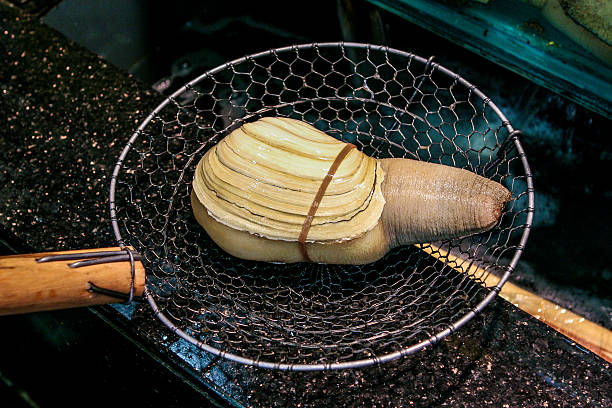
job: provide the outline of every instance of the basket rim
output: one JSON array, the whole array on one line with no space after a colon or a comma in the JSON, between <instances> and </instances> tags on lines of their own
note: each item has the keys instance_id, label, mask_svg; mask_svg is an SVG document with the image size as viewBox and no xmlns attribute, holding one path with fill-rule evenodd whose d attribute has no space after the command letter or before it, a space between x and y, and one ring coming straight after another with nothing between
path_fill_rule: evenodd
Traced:
<instances>
[{"instance_id":1,"label":"basket rim","mask_svg":"<svg viewBox=\"0 0 612 408\"><path fill-rule=\"evenodd\" d=\"M388 354L353 361L307 364L296 364L257 360L230 353L210 346L180 329L163 314L146 286L143 296L148 302L157 318L175 334L204 351L237 363L263 368L294 371L312 371L357 368L388 362L414 353L438 342L464 326L493 301L516 267L527 242L534 216L535 198L532 173L524 150L517 136L518 131L513 128L510 122L496 104L474 85L461 76L439 64L432 61L433 57L426 59L415 54L386 46L363 43L338 41L332 42L306 43L271 49L251 54L232 60L207 71L184 85L162 101L141 123L129 139L122 151L113 170L110 182L110 218L113 231L118 244L122 248L126 246L119 227L115 202L117 181L125 159L135 141L158 113L181 94L202 80L237 64L280 53L305 49L330 48L354 48L371 50L394 54L427 64L431 64L433 69L443 73L465 86L482 100L501 120L502 126L506 128L522 164L525 174L528 202L526 210L526 219L521 237L511 260L504 273L494 287L488 288L490 292L473 308L445 329L416 344Z\"/></svg>"}]
</instances>

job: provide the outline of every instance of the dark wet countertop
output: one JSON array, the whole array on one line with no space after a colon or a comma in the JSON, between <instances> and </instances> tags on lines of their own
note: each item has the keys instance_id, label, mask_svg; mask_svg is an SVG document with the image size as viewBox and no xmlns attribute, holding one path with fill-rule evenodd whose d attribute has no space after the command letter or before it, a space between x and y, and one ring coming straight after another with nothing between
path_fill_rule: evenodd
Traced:
<instances>
[{"instance_id":1,"label":"dark wet countertop","mask_svg":"<svg viewBox=\"0 0 612 408\"><path fill-rule=\"evenodd\" d=\"M423 352L382 366L350 371L307 373L288 373L251 368L215 359L178 341L159 324L146 305L138 305L126 316L120 308L108 307L0 318L1 328L0 377L9 385L0 387L0 393L18 389L39 406L82 405L84 393L90 398L89 404L138 401L145 406L223 405L228 406L462 406L529 407L533 406L612 407L612 374L606 362L499 298L462 330ZM0 119L3 124L0 136L0 236L6 250L57 250L115 245L108 217L108 191L110 172L123 145L139 122L162 100L144 84L17 10L0 5Z\"/></svg>"}]
</instances>

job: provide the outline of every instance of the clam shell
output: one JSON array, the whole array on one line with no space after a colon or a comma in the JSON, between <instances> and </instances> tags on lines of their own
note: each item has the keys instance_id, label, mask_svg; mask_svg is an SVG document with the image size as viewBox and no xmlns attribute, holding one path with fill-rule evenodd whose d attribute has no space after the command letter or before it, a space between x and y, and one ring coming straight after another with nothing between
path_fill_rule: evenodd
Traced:
<instances>
[{"instance_id":1,"label":"clam shell","mask_svg":"<svg viewBox=\"0 0 612 408\"><path fill-rule=\"evenodd\" d=\"M319 189L333 162L346 144L303 122L292 119L267 117L243 125L235 130L206 152L197 166L193 183L194 193L209 215L217 221L232 228L274 240L297 241L308 213ZM322 198L309 230L306 242L335 242L357 238L373 228L379 222L385 202L380 188L385 174L378 161L353 148L341 162Z\"/></svg>"}]
</instances>

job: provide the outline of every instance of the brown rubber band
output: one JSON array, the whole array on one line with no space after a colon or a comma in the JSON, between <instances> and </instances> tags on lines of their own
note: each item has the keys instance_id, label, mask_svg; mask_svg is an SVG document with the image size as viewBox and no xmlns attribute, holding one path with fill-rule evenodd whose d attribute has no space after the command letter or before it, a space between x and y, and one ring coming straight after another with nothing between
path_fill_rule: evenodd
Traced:
<instances>
[{"instance_id":1,"label":"brown rubber band","mask_svg":"<svg viewBox=\"0 0 612 408\"><path fill-rule=\"evenodd\" d=\"M344 159L348 154L351 149L356 147L352 144L346 144L342 150L338 154L330 167L319 188L312 203L302 227L300 234L298 238L298 243L300 251L304 260L312 263L312 261L307 252L306 240L313 220L320 203L335 173Z\"/></svg>"}]
</instances>

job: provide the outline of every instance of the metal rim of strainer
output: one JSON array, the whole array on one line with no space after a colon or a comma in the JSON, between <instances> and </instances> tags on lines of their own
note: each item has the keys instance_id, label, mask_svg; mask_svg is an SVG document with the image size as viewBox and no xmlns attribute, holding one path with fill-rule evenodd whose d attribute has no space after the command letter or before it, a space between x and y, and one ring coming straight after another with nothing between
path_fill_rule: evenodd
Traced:
<instances>
[{"instance_id":1,"label":"metal rim of strainer","mask_svg":"<svg viewBox=\"0 0 612 408\"><path fill-rule=\"evenodd\" d=\"M487 306L497 295L516 267L527 242L534 215L534 192L532 175L525 152L510 122L495 104L475 86L457 74L436 63L434 68L470 89L474 94L483 100L485 105L493 111L501 120L502 125L506 128L523 166L527 188L528 205L526 209L526 219L522 233L514 254L504 273L494 287L488 288L490 292L473 308L445 329L409 347L387 354L359 360L326 363L298 364L256 360L217 349L195 338L179 328L166 317L160 309L146 286L143 294L158 319L173 332L181 338L201 349L216 356L246 365L264 368L295 371L313 371L358 368L388 362L414 353L438 342L464 326ZM269 50L245 56L225 63L204 73L180 88L158 105L145 119L131 136L119 157L112 174L110 186L110 217L113 230L117 241L121 247L126 246L118 223L115 199L117 181L125 159L132 146L141 133L159 112L182 93L188 90L203 79L243 62L284 52L306 49L332 47L355 48L379 51L413 59L424 64L429 64L431 61L411 53L385 46L350 42L326 42L294 45Z\"/></svg>"}]
</instances>

